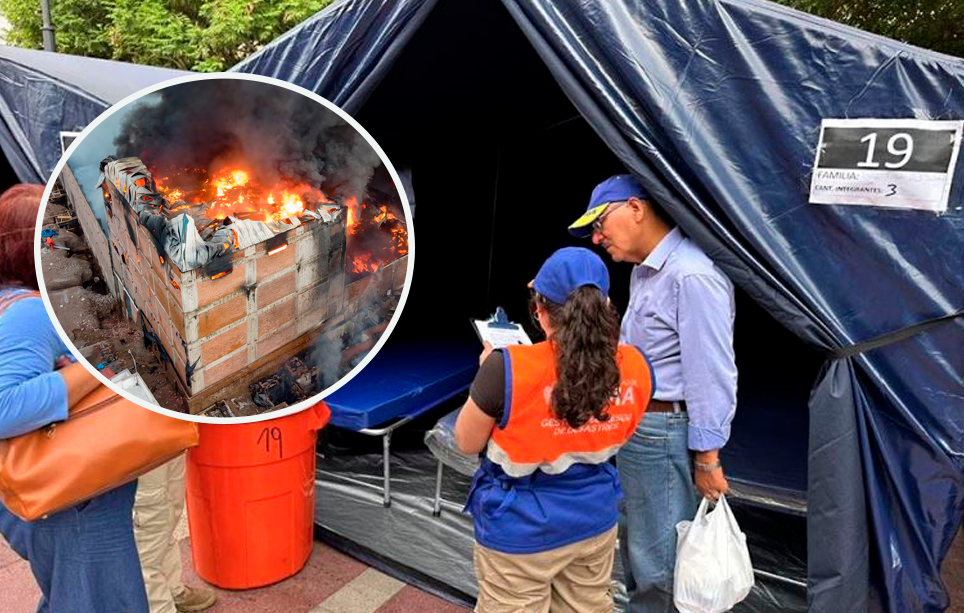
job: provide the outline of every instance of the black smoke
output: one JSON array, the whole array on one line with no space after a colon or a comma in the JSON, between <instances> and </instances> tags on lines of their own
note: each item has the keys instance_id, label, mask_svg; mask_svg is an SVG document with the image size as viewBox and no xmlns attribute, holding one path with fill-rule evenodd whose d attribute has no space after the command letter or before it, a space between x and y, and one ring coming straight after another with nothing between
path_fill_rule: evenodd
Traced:
<instances>
[{"instance_id":1,"label":"black smoke","mask_svg":"<svg viewBox=\"0 0 964 613\"><path fill-rule=\"evenodd\" d=\"M177 187L186 191L197 188L203 180L203 170L210 174L239 164L249 170L256 184L271 186L281 181L288 183L307 183L334 198L363 197L368 180L381 162L377 154L357 131L333 112L311 99L293 91L267 83L226 78L183 83L160 90L160 103L142 103L126 117L114 142L118 155L140 157L148 167L163 175L171 167L182 173L179 179L166 182L164 187Z\"/></svg>"}]
</instances>

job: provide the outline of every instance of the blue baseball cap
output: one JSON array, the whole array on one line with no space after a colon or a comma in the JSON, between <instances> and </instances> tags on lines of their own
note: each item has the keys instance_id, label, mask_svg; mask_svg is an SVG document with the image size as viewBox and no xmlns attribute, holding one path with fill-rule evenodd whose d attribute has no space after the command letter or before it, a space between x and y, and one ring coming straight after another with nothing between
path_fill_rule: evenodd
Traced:
<instances>
[{"instance_id":1,"label":"blue baseball cap","mask_svg":"<svg viewBox=\"0 0 964 613\"><path fill-rule=\"evenodd\" d=\"M588 285L598 288L607 297L610 284L608 269L602 259L596 254L588 249L579 247L566 247L556 251L543 263L534 280L532 286L535 291L556 304L564 304L572 293L579 288Z\"/></svg>"},{"instance_id":2,"label":"blue baseball cap","mask_svg":"<svg viewBox=\"0 0 964 613\"><path fill-rule=\"evenodd\" d=\"M592 235L592 224L606 209L612 203L625 201L632 197L636 197L642 200L649 200L648 194L634 177L630 174L614 175L598 184L593 191L586 212L568 227L570 234L580 238L587 238Z\"/></svg>"}]
</instances>

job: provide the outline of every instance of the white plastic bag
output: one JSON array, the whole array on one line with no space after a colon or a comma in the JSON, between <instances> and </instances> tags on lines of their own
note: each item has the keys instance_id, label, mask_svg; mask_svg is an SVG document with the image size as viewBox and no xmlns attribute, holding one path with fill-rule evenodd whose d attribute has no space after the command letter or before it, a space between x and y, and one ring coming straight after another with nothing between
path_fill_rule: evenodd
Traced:
<instances>
[{"instance_id":1,"label":"white plastic bag","mask_svg":"<svg viewBox=\"0 0 964 613\"><path fill-rule=\"evenodd\" d=\"M712 512L708 511L709 500L703 498L693 521L682 521L677 524L677 554L674 583L674 601L679 613L724 613L746 598L754 584L754 577L744 534L740 530L724 496L721 496Z\"/></svg>"}]
</instances>

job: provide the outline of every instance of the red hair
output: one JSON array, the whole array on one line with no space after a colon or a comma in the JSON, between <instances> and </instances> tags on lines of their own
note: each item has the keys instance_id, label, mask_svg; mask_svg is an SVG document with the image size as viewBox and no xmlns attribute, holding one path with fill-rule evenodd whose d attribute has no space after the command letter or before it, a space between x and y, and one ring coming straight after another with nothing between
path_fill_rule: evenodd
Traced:
<instances>
[{"instance_id":1,"label":"red hair","mask_svg":"<svg viewBox=\"0 0 964 613\"><path fill-rule=\"evenodd\" d=\"M0 286L21 286L35 289L39 288L35 266L34 249L34 237L38 212L42 203L44 189L42 185L19 184L7 189L0 197Z\"/></svg>"}]
</instances>

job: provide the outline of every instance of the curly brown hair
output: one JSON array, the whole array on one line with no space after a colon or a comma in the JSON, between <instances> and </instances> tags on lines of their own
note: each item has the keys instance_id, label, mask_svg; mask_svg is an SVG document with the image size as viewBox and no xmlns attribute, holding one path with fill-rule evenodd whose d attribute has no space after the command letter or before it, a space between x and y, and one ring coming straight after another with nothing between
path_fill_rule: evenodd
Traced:
<instances>
[{"instance_id":1,"label":"curly brown hair","mask_svg":"<svg viewBox=\"0 0 964 613\"><path fill-rule=\"evenodd\" d=\"M0 195L0 287L22 287L38 289L38 280L35 267L34 248L34 239L37 216L43 198L44 186L21 184L12 187Z\"/></svg>"},{"instance_id":2,"label":"curly brown hair","mask_svg":"<svg viewBox=\"0 0 964 613\"><path fill-rule=\"evenodd\" d=\"M610 419L607 409L619 389L621 378L616 358L619 334L619 319L614 307L596 287L584 286L572 292L564 305L557 304L538 294L533 299L546 309L553 332L550 341L554 347L557 380L552 392L551 407L556 417L566 421L573 429L580 428L592 418L603 421Z\"/></svg>"}]
</instances>

